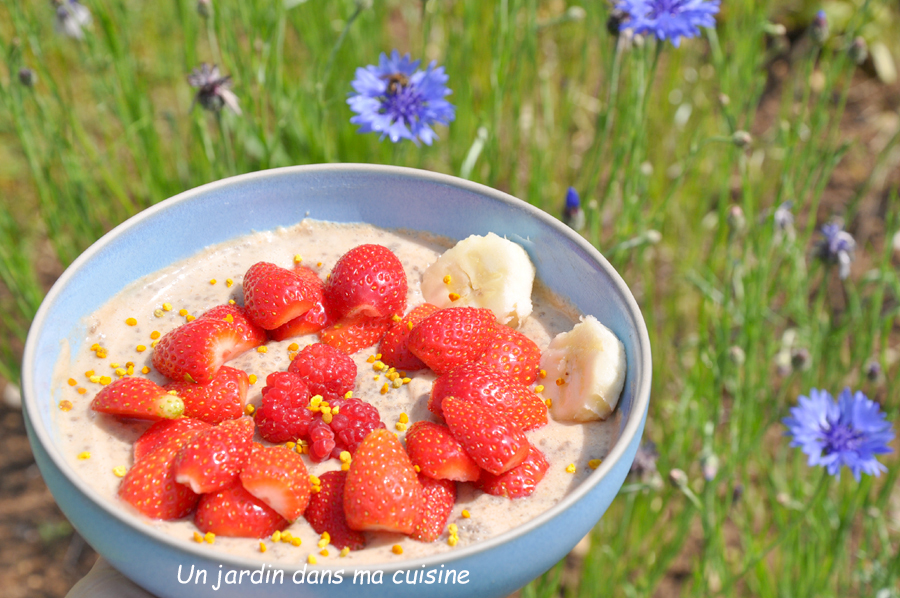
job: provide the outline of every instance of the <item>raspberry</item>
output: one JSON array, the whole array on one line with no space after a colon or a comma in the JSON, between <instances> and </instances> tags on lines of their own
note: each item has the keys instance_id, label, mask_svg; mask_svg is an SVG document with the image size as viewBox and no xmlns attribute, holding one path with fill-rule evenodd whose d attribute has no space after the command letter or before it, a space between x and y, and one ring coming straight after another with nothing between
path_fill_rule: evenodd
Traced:
<instances>
[{"instance_id":1,"label":"raspberry","mask_svg":"<svg viewBox=\"0 0 900 598\"><path fill-rule=\"evenodd\" d=\"M262 406L256 411L256 422L259 433L266 440L273 443L281 443L296 440L307 436L309 427L315 416L307 407L309 399L309 389L300 375L290 372L273 372L266 377L266 385L262 390Z\"/></svg>"},{"instance_id":2,"label":"raspberry","mask_svg":"<svg viewBox=\"0 0 900 598\"><path fill-rule=\"evenodd\" d=\"M326 460L331 456L339 456L340 450L335 455L335 436L330 426L318 417L314 422L309 425L307 438L309 455L312 461L319 462Z\"/></svg>"},{"instance_id":3,"label":"raspberry","mask_svg":"<svg viewBox=\"0 0 900 598\"><path fill-rule=\"evenodd\" d=\"M333 456L339 456L340 452L344 450L354 453L361 442L372 430L386 427L380 418L378 410L372 405L354 397L347 399L338 399L330 402L332 409L338 408L338 413L333 415L330 427L335 437L335 445Z\"/></svg>"},{"instance_id":4,"label":"raspberry","mask_svg":"<svg viewBox=\"0 0 900 598\"><path fill-rule=\"evenodd\" d=\"M316 343L303 348L291 362L288 371L298 374L306 383L311 395L320 395L327 401L342 397L354 388L357 371L356 363L345 353L324 343Z\"/></svg>"}]
</instances>

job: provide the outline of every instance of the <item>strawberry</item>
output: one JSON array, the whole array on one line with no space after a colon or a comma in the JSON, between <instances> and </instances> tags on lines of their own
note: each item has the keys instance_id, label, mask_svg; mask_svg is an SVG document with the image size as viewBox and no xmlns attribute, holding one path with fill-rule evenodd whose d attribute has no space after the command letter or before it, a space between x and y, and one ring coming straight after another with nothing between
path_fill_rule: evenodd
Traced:
<instances>
[{"instance_id":1,"label":"strawberry","mask_svg":"<svg viewBox=\"0 0 900 598\"><path fill-rule=\"evenodd\" d=\"M325 308L324 293L324 284L315 272L308 267L296 264L293 271L299 276L307 280L316 289L315 298L315 304L304 314L293 319L270 331L269 336L274 340L279 341L294 337L316 332L331 324L331 319Z\"/></svg>"},{"instance_id":2,"label":"strawberry","mask_svg":"<svg viewBox=\"0 0 900 598\"><path fill-rule=\"evenodd\" d=\"M182 518L191 512L197 504L200 497L189 488L176 481L173 464L179 449L177 441L164 445L146 456L132 467L123 478L118 491L119 496L147 517L164 520L172 520Z\"/></svg>"},{"instance_id":3,"label":"strawberry","mask_svg":"<svg viewBox=\"0 0 900 598\"><path fill-rule=\"evenodd\" d=\"M357 550L363 548L366 542L364 534L348 527L344 509L344 490L347 473L343 471L329 471L319 476L320 484L320 490L312 494L307 508L304 515L316 533L321 534L327 532L330 537L330 543L334 546L342 549L347 547L351 550Z\"/></svg>"},{"instance_id":4,"label":"strawberry","mask_svg":"<svg viewBox=\"0 0 900 598\"><path fill-rule=\"evenodd\" d=\"M272 508L289 521L295 521L305 512L310 499L310 489L309 474L302 458L296 451L280 446L255 449L240 474L240 481L245 489Z\"/></svg>"},{"instance_id":5,"label":"strawberry","mask_svg":"<svg viewBox=\"0 0 900 598\"><path fill-rule=\"evenodd\" d=\"M524 430L538 429L547 423L547 406L530 388L511 377L498 372L485 364L477 363L470 363L461 365L438 377L434 382L428 404L429 410L438 415L443 415L441 405L445 397L452 396L504 413L518 427Z\"/></svg>"},{"instance_id":6,"label":"strawberry","mask_svg":"<svg viewBox=\"0 0 900 598\"><path fill-rule=\"evenodd\" d=\"M413 327L427 317L440 309L440 308L427 302L416 307L389 328L382 339L379 351L382 355L381 361L400 370L418 370L427 368L424 362L410 352L408 345L409 334Z\"/></svg>"},{"instance_id":7,"label":"strawberry","mask_svg":"<svg viewBox=\"0 0 900 598\"><path fill-rule=\"evenodd\" d=\"M409 427L405 437L407 450L412 463L419 468L420 473L431 478L460 481L474 481L478 479L482 470L465 451L460 443L453 436L447 426L425 421L417 421Z\"/></svg>"},{"instance_id":8,"label":"strawberry","mask_svg":"<svg viewBox=\"0 0 900 598\"><path fill-rule=\"evenodd\" d=\"M499 475L494 475L486 471L482 473L481 477L476 483L476 487L491 495L504 496L511 499L530 496L549 468L549 464L541 451L533 446L530 446L528 455L521 464Z\"/></svg>"},{"instance_id":9,"label":"strawberry","mask_svg":"<svg viewBox=\"0 0 900 598\"><path fill-rule=\"evenodd\" d=\"M239 419L227 420L214 427L202 432L181 448L174 463L175 477L177 482L190 486L193 491L199 494L217 491L234 482L250 455L254 426L252 418L244 417Z\"/></svg>"},{"instance_id":10,"label":"strawberry","mask_svg":"<svg viewBox=\"0 0 900 598\"><path fill-rule=\"evenodd\" d=\"M213 379L205 384L198 384L182 381L174 381L162 386L167 391L175 391L184 403L184 416L215 424L226 420L240 418L243 414L250 380L244 371L226 366L221 366Z\"/></svg>"},{"instance_id":11,"label":"strawberry","mask_svg":"<svg viewBox=\"0 0 900 598\"><path fill-rule=\"evenodd\" d=\"M262 399L260 408L256 410L255 417L259 433L266 440L276 444L295 440L308 435L308 428L315 416L308 408L310 396L306 384L298 374L291 372L273 372L266 377L266 385L262 390Z\"/></svg>"},{"instance_id":12,"label":"strawberry","mask_svg":"<svg viewBox=\"0 0 900 598\"><path fill-rule=\"evenodd\" d=\"M407 292L407 278L401 262L392 251L381 245L369 244L356 247L348 251L337 261L324 286L326 305L338 320L345 319L349 321L360 316L370 319L382 319L403 313L405 309Z\"/></svg>"},{"instance_id":13,"label":"strawberry","mask_svg":"<svg viewBox=\"0 0 900 598\"><path fill-rule=\"evenodd\" d=\"M365 348L370 347L378 343L393 323L390 318L377 319L358 318L341 320L319 331L319 339L324 343L351 355Z\"/></svg>"},{"instance_id":14,"label":"strawberry","mask_svg":"<svg viewBox=\"0 0 900 598\"><path fill-rule=\"evenodd\" d=\"M199 318L207 318L223 320L228 323L238 332L248 349L257 347L266 343L268 339L267 331L254 323L250 318L246 308L232 304L224 304L212 308L203 313Z\"/></svg>"},{"instance_id":15,"label":"strawberry","mask_svg":"<svg viewBox=\"0 0 900 598\"><path fill-rule=\"evenodd\" d=\"M311 395L320 395L327 401L344 396L354 388L357 371L357 365L345 352L320 342L305 346L294 358L289 365L288 371L298 374L305 382Z\"/></svg>"},{"instance_id":16,"label":"strawberry","mask_svg":"<svg viewBox=\"0 0 900 598\"><path fill-rule=\"evenodd\" d=\"M530 445L522 430L501 412L452 396L443 399L442 407L443 413L451 432L465 449L468 454L481 468L498 475L518 465L526 458Z\"/></svg>"},{"instance_id":17,"label":"strawberry","mask_svg":"<svg viewBox=\"0 0 900 598\"><path fill-rule=\"evenodd\" d=\"M215 492L203 495L199 502L194 517L195 524L203 534L211 532L220 536L254 538L265 538L276 532L284 529L290 524L287 520L244 488L238 480L232 484Z\"/></svg>"},{"instance_id":18,"label":"strawberry","mask_svg":"<svg viewBox=\"0 0 900 598\"><path fill-rule=\"evenodd\" d=\"M235 327L232 322L212 317L201 317L189 322L185 323L162 336L153 352L152 362L157 371L172 380L201 384L206 384L213 380L220 367L229 360L257 346L255 339L248 342L239 326Z\"/></svg>"},{"instance_id":19,"label":"strawberry","mask_svg":"<svg viewBox=\"0 0 900 598\"><path fill-rule=\"evenodd\" d=\"M135 442L133 446L134 463L138 462L151 453L162 446L173 443L179 448L190 441L197 435L211 427L207 422L186 417L182 418L161 420L152 424Z\"/></svg>"},{"instance_id":20,"label":"strawberry","mask_svg":"<svg viewBox=\"0 0 900 598\"><path fill-rule=\"evenodd\" d=\"M243 285L245 306L252 321L266 330L272 330L309 311L321 296L319 288L309 279L285 268L266 262L258 262L250 267L244 275Z\"/></svg>"},{"instance_id":21,"label":"strawberry","mask_svg":"<svg viewBox=\"0 0 900 598\"><path fill-rule=\"evenodd\" d=\"M418 478L423 488L423 510L414 530L410 537L421 542L431 542L437 539L443 532L456 500L456 483L450 480L442 479L433 479L420 473Z\"/></svg>"},{"instance_id":22,"label":"strawberry","mask_svg":"<svg viewBox=\"0 0 900 598\"><path fill-rule=\"evenodd\" d=\"M348 527L361 531L389 531L407 534L412 533L424 507L422 489L415 470L400 442L394 434L384 429L376 429L369 433L356 450L347 473L343 501Z\"/></svg>"},{"instance_id":23,"label":"strawberry","mask_svg":"<svg viewBox=\"0 0 900 598\"><path fill-rule=\"evenodd\" d=\"M181 416L184 410L184 404L181 398L167 393L165 389L148 379L139 377L125 376L114 381L100 390L91 403L91 408L95 411L125 417L156 421L164 419L173 419Z\"/></svg>"},{"instance_id":24,"label":"strawberry","mask_svg":"<svg viewBox=\"0 0 900 598\"><path fill-rule=\"evenodd\" d=\"M541 355L540 350L534 342L522 333L502 325L496 327L495 331L488 340L488 349L477 361L515 378L524 385L529 385L536 380L539 372Z\"/></svg>"},{"instance_id":25,"label":"strawberry","mask_svg":"<svg viewBox=\"0 0 900 598\"><path fill-rule=\"evenodd\" d=\"M486 308L459 307L441 309L424 319L411 330L408 339L409 350L437 374L441 374L458 365L476 360L483 355L487 348L489 339L497 325L493 312Z\"/></svg>"}]
</instances>

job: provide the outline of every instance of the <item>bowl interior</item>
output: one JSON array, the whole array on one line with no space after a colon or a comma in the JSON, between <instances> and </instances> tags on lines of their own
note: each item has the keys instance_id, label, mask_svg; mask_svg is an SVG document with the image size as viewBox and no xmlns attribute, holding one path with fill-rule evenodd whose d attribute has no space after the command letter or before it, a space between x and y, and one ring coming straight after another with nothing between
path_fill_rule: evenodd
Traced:
<instances>
[{"instance_id":1,"label":"bowl interior","mask_svg":"<svg viewBox=\"0 0 900 598\"><path fill-rule=\"evenodd\" d=\"M120 225L87 250L60 278L42 305L30 331L23 366L24 405L38 441L65 476L90 496L91 492L66 463L55 441L57 431L53 414L59 398L53 396L50 379L64 343L75 353L85 333L80 319L94 311L127 284L211 245L248 233L296 224L304 218L340 222L363 222L386 228L426 231L455 239L492 232L520 243L527 250L542 281L584 313L591 314L615 332L625 345L628 365L624 391L619 404L621 426L618 441L598 471L553 510L564 509L595 484L602 483L603 475L623 454L624 448L640 431L649 400L650 352L646 329L639 310L626 285L603 257L580 236L551 216L504 193L452 177L417 170L366 165L323 165L272 170L241 176L200 187L160 203Z\"/></svg>"}]
</instances>

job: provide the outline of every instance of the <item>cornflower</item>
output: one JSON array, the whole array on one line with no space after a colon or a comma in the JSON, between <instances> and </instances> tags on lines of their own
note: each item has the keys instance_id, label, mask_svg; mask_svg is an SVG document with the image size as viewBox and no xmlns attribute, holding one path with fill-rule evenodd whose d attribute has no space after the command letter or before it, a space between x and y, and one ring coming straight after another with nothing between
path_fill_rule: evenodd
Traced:
<instances>
[{"instance_id":1,"label":"cornflower","mask_svg":"<svg viewBox=\"0 0 900 598\"><path fill-rule=\"evenodd\" d=\"M53 0L52 2L56 10L55 23L54 27L57 32L71 38L81 40L84 36L83 28L91 24L92 18L90 11L76 0Z\"/></svg>"},{"instance_id":2,"label":"cornflower","mask_svg":"<svg viewBox=\"0 0 900 598\"><path fill-rule=\"evenodd\" d=\"M565 205L563 213L563 222L576 231L582 230L585 226L586 220L584 212L581 207L580 197L578 193L574 188L570 186L567 191L565 199Z\"/></svg>"},{"instance_id":3,"label":"cornflower","mask_svg":"<svg viewBox=\"0 0 900 598\"><path fill-rule=\"evenodd\" d=\"M839 265L839 278L845 279L849 276L850 266L856 246L855 240L850 233L844 231L840 224L830 223L822 226L821 231L824 237L817 247L817 253L819 258L828 263L835 263Z\"/></svg>"},{"instance_id":4,"label":"cornflower","mask_svg":"<svg viewBox=\"0 0 900 598\"><path fill-rule=\"evenodd\" d=\"M194 69L188 77L188 82L193 87L198 89L193 102L198 103L205 109L214 112L219 112L224 105L240 116L241 112L236 95L231 90L231 76L221 76L217 66L204 63L198 68Z\"/></svg>"},{"instance_id":5,"label":"cornflower","mask_svg":"<svg viewBox=\"0 0 900 598\"><path fill-rule=\"evenodd\" d=\"M621 23L621 28L629 29L638 34L653 34L660 40L669 39L674 46L679 47L681 37L690 38L700 35L700 27L715 27L714 15L719 12L720 0L619 0L614 7L628 15Z\"/></svg>"}]
</instances>

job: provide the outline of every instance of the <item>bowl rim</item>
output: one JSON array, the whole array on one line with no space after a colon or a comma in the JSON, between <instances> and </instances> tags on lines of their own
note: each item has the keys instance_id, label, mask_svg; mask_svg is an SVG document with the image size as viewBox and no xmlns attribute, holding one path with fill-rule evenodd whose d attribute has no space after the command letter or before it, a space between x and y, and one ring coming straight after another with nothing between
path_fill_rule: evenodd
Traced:
<instances>
[{"instance_id":1,"label":"bowl rim","mask_svg":"<svg viewBox=\"0 0 900 598\"><path fill-rule=\"evenodd\" d=\"M112 509L108 498L102 496L71 468L40 419L32 369L36 358L38 332L44 328L44 321L54 302L82 266L138 223L153 218L158 213L229 186L294 174L361 174L390 175L454 187L495 200L525 212L574 243L605 270L637 325L636 344L643 358L640 377L636 380L634 401L630 415L608 454L596 470L557 503L534 518L499 535L452 551L413 559L362 564L348 563L344 566L326 564L316 565L323 570L381 570L385 573L414 568L445 565L475 556L539 528L582 499L603 480L624 455L633 438L641 431L649 405L652 371L651 350L648 332L641 310L624 280L600 252L582 236L550 214L516 197L485 185L445 174L419 169L387 165L343 163L290 166L253 172L222 179L187 190L144 209L111 229L76 258L53 285L40 305L29 330L23 355L21 380L24 412L30 420L34 435L58 471L96 506L131 529L173 549L199 559L210 559L235 568L272 562L207 549L148 526L140 520L140 515L125 508ZM277 563L285 572L303 569L305 562Z\"/></svg>"}]
</instances>

